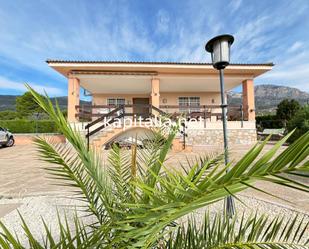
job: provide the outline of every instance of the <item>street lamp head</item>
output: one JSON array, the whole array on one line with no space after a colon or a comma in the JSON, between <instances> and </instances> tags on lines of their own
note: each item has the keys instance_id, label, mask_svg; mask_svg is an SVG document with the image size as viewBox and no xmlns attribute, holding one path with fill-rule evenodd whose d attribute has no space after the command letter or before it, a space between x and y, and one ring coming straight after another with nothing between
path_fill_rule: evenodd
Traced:
<instances>
[{"instance_id":1,"label":"street lamp head","mask_svg":"<svg viewBox=\"0 0 309 249\"><path fill-rule=\"evenodd\" d=\"M223 69L229 64L230 58L230 47L233 42L234 42L234 37L231 35L226 34L218 36L217 36L208 41L205 47L206 51L210 53L211 53L212 63L214 67L215 68L219 70L219 69Z\"/></svg>"}]
</instances>

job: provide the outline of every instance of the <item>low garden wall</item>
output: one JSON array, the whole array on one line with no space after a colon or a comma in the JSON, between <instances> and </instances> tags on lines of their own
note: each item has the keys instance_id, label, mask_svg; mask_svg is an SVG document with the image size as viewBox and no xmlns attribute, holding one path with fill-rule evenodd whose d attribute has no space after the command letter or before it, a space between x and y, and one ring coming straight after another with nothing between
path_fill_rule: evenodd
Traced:
<instances>
[{"instance_id":1,"label":"low garden wall","mask_svg":"<svg viewBox=\"0 0 309 249\"><path fill-rule=\"evenodd\" d=\"M66 141L65 137L63 135L59 134L53 134L45 133L47 134L42 133L44 134L14 134L15 144L16 145L25 145L32 144L35 137L43 137L48 140L55 143L65 143Z\"/></svg>"},{"instance_id":2,"label":"low garden wall","mask_svg":"<svg viewBox=\"0 0 309 249\"><path fill-rule=\"evenodd\" d=\"M223 143L223 132L222 128L220 129L188 129L187 131L188 137L186 138L189 145L222 145ZM246 129L242 128L244 129L229 129L228 132L228 140L230 145L251 145L257 142L257 136L256 129Z\"/></svg>"}]
</instances>

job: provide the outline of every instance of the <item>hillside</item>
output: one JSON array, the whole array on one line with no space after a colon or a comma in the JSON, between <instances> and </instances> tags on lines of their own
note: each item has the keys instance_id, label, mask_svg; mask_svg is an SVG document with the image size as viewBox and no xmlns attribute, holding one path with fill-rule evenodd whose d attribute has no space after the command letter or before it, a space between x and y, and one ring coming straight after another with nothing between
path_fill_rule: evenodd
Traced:
<instances>
[{"instance_id":1,"label":"hillside","mask_svg":"<svg viewBox=\"0 0 309 249\"><path fill-rule=\"evenodd\" d=\"M15 95L0 95L0 111L9 110L15 110L16 98L17 97L19 97ZM57 100L59 107L63 110L67 108L67 98L66 96L62 96L62 97L51 98L52 102L55 103L56 101ZM86 101L82 101L82 103L87 103Z\"/></svg>"},{"instance_id":2,"label":"hillside","mask_svg":"<svg viewBox=\"0 0 309 249\"><path fill-rule=\"evenodd\" d=\"M259 85L255 87L256 109L257 113L263 113L274 112L278 103L284 99L295 99L302 104L308 103L309 99L309 93L302 91L298 89L284 86L270 85ZM0 111L7 110L15 110L15 101L17 96L7 95L0 95ZM228 92L228 100L229 104L237 105L241 105L241 100L242 94L237 92ZM52 98L53 103L56 98L61 109L66 109L67 105L67 96ZM86 101L82 103L87 103Z\"/></svg>"},{"instance_id":3,"label":"hillside","mask_svg":"<svg viewBox=\"0 0 309 249\"><path fill-rule=\"evenodd\" d=\"M309 93L301 91L298 89L284 86L270 85L259 85L255 87L255 92L256 110L258 114L261 113L275 112L277 106L282 100L287 99L294 99L298 101L302 104L308 103L309 99ZM240 104L242 95L239 93L233 92L229 92L228 101L231 104Z\"/></svg>"},{"instance_id":4,"label":"hillside","mask_svg":"<svg viewBox=\"0 0 309 249\"><path fill-rule=\"evenodd\" d=\"M0 111L9 110L15 110L16 97L18 96L10 95L0 95Z\"/></svg>"}]
</instances>

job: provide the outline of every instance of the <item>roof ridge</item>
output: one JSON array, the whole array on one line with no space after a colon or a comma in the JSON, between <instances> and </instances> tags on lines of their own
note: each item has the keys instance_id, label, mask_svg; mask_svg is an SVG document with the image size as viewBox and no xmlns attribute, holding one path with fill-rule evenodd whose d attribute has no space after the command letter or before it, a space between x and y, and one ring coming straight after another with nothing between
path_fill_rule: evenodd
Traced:
<instances>
[{"instance_id":1,"label":"roof ridge","mask_svg":"<svg viewBox=\"0 0 309 249\"><path fill-rule=\"evenodd\" d=\"M212 63L196 62L169 62L149 61L124 61L118 60L120 61L114 60L70 60L52 59L48 59L45 61L49 64L50 63L87 63L91 64L108 63L128 64L161 64L174 65L172 64L179 65L212 65ZM268 63L230 63L230 65L244 65L251 66L249 65L256 66L273 66L275 65L271 62L266 62Z\"/></svg>"}]
</instances>

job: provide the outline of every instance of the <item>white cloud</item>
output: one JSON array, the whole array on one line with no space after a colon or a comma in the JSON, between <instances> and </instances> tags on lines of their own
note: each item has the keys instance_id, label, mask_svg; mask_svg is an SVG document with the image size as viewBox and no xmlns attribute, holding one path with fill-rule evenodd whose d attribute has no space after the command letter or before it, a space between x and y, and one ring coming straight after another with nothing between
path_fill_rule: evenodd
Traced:
<instances>
[{"instance_id":1,"label":"white cloud","mask_svg":"<svg viewBox=\"0 0 309 249\"><path fill-rule=\"evenodd\" d=\"M0 89L8 90L15 90L22 93L27 91L26 86L25 88L25 83L14 81L11 80L4 77L0 76ZM27 82L33 89L42 94L46 93L51 96L60 95L65 95L62 89L42 85L33 83L29 83Z\"/></svg>"},{"instance_id":2,"label":"white cloud","mask_svg":"<svg viewBox=\"0 0 309 249\"><path fill-rule=\"evenodd\" d=\"M309 64L306 60L308 57L303 54L301 55L296 55L296 58L286 60L285 62L280 63L273 68L273 70L259 77L257 80L258 83L266 83L273 84L271 83L278 84L298 88L303 91L309 92ZM299 63L298 59L299 60L305 60L304 63Z\"/></svg>"},{"instance_id":3,"label":"white cloud","mask_svg":"<svg viewBox=\"0 0 309 249\"><path fill-rule=\"evenodd\" d=\"M294 52L303 47L303 43L299 41L297 41L294 43L293 44L287 51L291 53Z\"/></svg>"},{"instance_id":4,"label":"white cloud","mask_svg":"<svg viewBox=\"0 0 309 249\"><path fill-rule=\"evenodd\" d=\"M233 13L239 9L241 5L242 1L243 0L230 0L230 2L229 7L232 13Z\"/></svg>"},{"instance_id":5,"label":"white cloud","mask_svg":"<svg viewBox=\"0 0 309 249\"><path fill-rule=\"evenodd\" d=\"M170 19L168 12L162 9L157 13L157 29L156 29L158 33L167 33L169 31L169 27Z\"/></svg>"}]
</instances>

